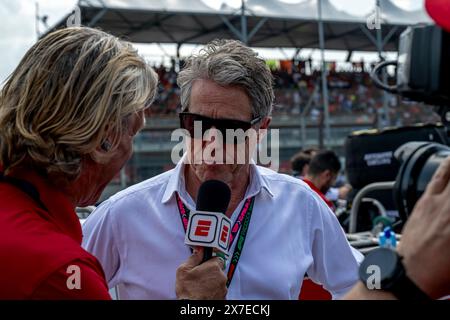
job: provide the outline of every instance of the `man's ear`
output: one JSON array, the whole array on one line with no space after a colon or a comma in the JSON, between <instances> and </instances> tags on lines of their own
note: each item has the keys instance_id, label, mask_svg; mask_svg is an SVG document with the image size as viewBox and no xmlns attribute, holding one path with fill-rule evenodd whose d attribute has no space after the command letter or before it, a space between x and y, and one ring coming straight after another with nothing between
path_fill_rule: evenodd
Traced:
<instances>
[{"instance_id":1,"label":"man's ear","mask_svg":"<svg viewBox=\"0 0 450 320\"><path fill-rule=\"evenodd\" d=\"M266 117L261 120L261 125L260 123L259 129L268 129L269 125L270 125L272 118L271 116L268 116Z\"/></svg>"},{"instance_id":2,"label":"man's ear","mask_svg":"<svg viewBox=\"0 0 450 320\"><path fill-rule=\"evenodd\" d=\"M304 176L306 176L308 174L309 170L309 164L305 164L302 170L301 174Z\"/></svg>"},{"instance_id":3,"label":"man's ear","mask_svg":"<svg viewBox=\"0 0 450 320\"><path fill-rule=\"evenodd\" d=\"M268 116L261 120L261 124L259 126L258 130L257 143L260 143L263 139L267 133L268 128L272 119L272 117Z\"/></svg>"},{"instance_id":4,"label":"man's ear","mask_svg":"<svg viewBox=\"0 0 450 320\"><path fill-rule=\"evenodd\" d=\"M331 170L328 169L326 170L322 173L322 177L327 180L327 181L331 179L332 175Z\"/></svg>"}]
</instances>

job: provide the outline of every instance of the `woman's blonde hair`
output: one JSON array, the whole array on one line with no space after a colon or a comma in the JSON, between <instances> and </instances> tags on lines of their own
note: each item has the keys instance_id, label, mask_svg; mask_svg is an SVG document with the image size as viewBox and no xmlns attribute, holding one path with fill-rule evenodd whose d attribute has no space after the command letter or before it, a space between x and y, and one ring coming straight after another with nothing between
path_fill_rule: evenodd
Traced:
<instances>
[{"instance_id":1,"label":"woman's blonde hair","mask_svg":"<svg viewBox=\"0 0 450 320\"><path fill-rule=\"evenodd\" d=\"M0 164L6 173L14 167L26 165L50 174L64 175L70 181L80 174L82 157L101 145L106 136L111 134L115 137L109 141L113 149L117 148L122 133L126 128L126 116L150 106L154 99L157 85L157 75L130 44L102 31L85 27L76 27L57 30L38 41L25 55L16 69L9 77L0 93Z\"/></svg>"}]
</instances>

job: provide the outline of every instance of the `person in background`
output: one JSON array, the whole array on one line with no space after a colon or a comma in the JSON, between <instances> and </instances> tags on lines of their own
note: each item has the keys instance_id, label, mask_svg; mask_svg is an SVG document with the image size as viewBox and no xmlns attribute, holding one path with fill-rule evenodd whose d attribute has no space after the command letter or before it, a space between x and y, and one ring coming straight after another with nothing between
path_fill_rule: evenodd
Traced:
<instances>
[{"instance_id":1,"label":"person in background","mask_svg":"<svg viewBox=\"0 0 450 320\"><path fill-rule=\"evenodd\" d=\"M292 176L302 179L308 174L309 170L309 165L311 160L317 153L320 149L312 148L307 148L309 149L302 150L293 156L290 161L291 163ZM346 199L348 194L352 189L349 184L344 183L338 187L330 187L325 196L329 201L335 202L339 200L339 199L344 200Z\"/></svg>"},{"instance_id":2,"label":"person in background","mask_svg":"<svg viewBox=\"0 0 450 320\"><path fill-rule=\"evenodd\" d=\"M307 175L309 168L309 164L311 160L312 157L317 153L318 149L312 148L307 148L309 149L302 150L297 153L292 157L290 161L291 163L292 174L293 176L301 179Z\"/></svg>"},{"instance_id":3,"label":"person in background","mask_svg":"<svg viewBox=\"0 0 450 320\"><path fill-rule=\"evenodd\" d=\"M309 167L311 160L317 153L320 149L312 148L307 148L309 149L302 150L296 154L291 158L291 162L292 172L293 176L302 179L307 175L309 171ZM331 296L329 292L324 289L321 285L315 283L306 275L303 281L303 289L299 296L299 300L330 300Z\"/></svg>"},{"instance_id":4,"label":"person in background","mask_svg":"<svg viewBox=\"0 0 450 320\"><path fill-rule=\"evenodd\" d=\"M346 184L346 179L344 174L339 173L335 182L334 186L330 187L326 194L325 195L326 198L333 202L337 202L339 200L346 200L349 193L352 189L351 185L347 183Z\"/></svg>"},{"instance_id":5,"label":"person in background","mask_svg":"<svg viewBox=\"0 0 450 320\"><path fill-rule=\"evenodd\" d=\"M325 195L333 184L335 183L338 174L341 168L341 165L338 157L333 151L329 150L322 150L317 153L310 161L308 173L306 175L302 180L309 185L332 210L334 210L334 205Z\"/></svg>"}]
</instances>

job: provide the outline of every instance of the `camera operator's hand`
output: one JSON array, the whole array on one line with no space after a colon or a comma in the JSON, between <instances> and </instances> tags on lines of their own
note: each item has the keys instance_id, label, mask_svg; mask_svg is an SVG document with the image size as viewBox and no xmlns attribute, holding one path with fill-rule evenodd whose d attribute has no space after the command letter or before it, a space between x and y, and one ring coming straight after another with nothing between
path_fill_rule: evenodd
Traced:
<instances>
[{"instance_id":1,"label":"camera operator's hand","mask_svg":"<svg viewBox=\"0 0 450 320\"><path fill-rule=\"evenodd\" d=\"M226 285L227 279L223 270L225 262L220 257L215 257L203 263L202 263L204 248L198 247L194 249L193 255L188 258L188 260L179 266L176 273L176 294L178 299L204 300L208 299L217 300L222 300L226 299L227 289Z\"/></svg>"},{"instance_id":2,"label":"camera operator's hand","mask_svg":"<svg viewBox=\"0 0 450 320\"><path fill-rule=\"evenodd\" d=\"M403 262L408 275L421 289L433 298L438 298L450 294L450 156L444 161L443 161L427 187L426 191L417 203L402 233L402 238L398 250L399 254L404 257Z\"/></svg>"},{"instance_id":3,"label":"camera operator's hand","mask_svg":"<svg viewBox=\"0 0 450 320\"><path fill-rule=\"evenodd\" d=\"M403 262L408 276L413 282L432 298L440 298L450 294L450 182L450 156L440 166L427 187L426 191L417 203L403 230L398 252L403 258ZM368 290L360 280L351 291L343 299L396 299L392 293L381 290Z\"/></svg>"}]
</instances>

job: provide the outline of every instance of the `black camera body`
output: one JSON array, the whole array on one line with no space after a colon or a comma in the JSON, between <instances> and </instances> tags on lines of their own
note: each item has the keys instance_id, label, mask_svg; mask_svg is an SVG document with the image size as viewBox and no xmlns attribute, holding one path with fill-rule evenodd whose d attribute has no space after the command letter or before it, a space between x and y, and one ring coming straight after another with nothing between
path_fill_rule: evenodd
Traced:
<instances>
[{"instance_id":1,"label":"black camera body","mask_svg":"<svg viewBox=\"0 0 450 320\"><path fill-rule=\"evenodd\" d=\"M408 99L435 105L445 127L446 139L442 144L418 142L410 142L397 149L395 156L401 164L394 188L394 194L400 218L405 221L411 213L417 201L423 194L428 183L441 162L450 154L449 142L450 124L450 34L439 27L434 26L420 26L407 28L400 36L399 51L397 65L397 93Z\"/></svg>"},{"instance_id":2,"label":"black camera body","mask_svg":"<svg viewBox=\"0 0 450 320\"><path fill-rule=\"evenodd\" d=\"M398 148L395 153L395 157L402 163L395 181L394 190L394 198L396 202L399 213L399 217L404 221L409 217L417 201L423 194L434 173L440 164L446 157L450 156L450 148L444 144L421 142L416 141L407 143Z\"/></svg>"},{"instance_id":3,"label":"black camera body","mask_svg":"<svg viewBox=\"0 0 450 320\"><path fill-rule=\"evenodd\" d=\"M420 26L418 27L409 27L400 36L399 48L397 66L397 74L396 89L398 93L407 99L424 102L431 105L442 106L450 106L450 34L436 26Z\"/></svg>"}]
</instances>

